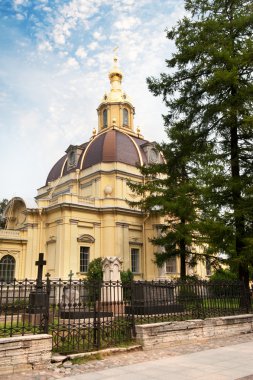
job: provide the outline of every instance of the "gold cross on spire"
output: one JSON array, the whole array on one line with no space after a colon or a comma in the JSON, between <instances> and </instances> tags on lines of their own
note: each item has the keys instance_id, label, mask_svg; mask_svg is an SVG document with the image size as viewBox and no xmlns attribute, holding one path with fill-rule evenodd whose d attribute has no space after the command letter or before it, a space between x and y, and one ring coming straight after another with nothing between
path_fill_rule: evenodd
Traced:
<instances>
[{"instance_id":1,"label":"gold cross on spire","mask_svg":"<svg viewBox=\"0 0 253 380\"><path fill-rule=\"evenodd\" d=\"M114 54L116 55L117 52L119 48L117 45L113 50Z\"/></svg>"},{"instance_id":2,"label":"gold cross on spire","mask_svg":"<svg viewBox=\"0 0 253 380\"><path fill-rule=\"evenodd\" d=\"M113 50L114 54L114 58L113 58L115 66L117 66L118 59L117 54L117 52L119 48L116 46Z\"/></svg>"}]
</instances>

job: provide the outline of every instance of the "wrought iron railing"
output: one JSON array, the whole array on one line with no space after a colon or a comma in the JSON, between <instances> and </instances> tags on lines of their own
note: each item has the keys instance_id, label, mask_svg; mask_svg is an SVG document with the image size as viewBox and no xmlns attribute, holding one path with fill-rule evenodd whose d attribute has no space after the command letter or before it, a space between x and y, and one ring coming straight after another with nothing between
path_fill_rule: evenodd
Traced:
<instances>
[{"instance_id":1,"label":"wrought iron railing","mask_svg":"<svg viewBox=\"0 0 253 380\"><path fill-rule=\"evenodd\" d=\"M52 280L48 277L40 283L30 280L5 282L0 280L0 337L7 337L17 335L48 333L53 337L53 350L64 353L90 351L113 346L131 340L135 334L135 325L138 324L212 317L249 313L250 309L250 299L249 294L242 283L229 281L223 282L213 282L189 280L185 281L141 282L122 283L118 282L90 282L86 280Z\"/></svg>"},{"instance_id":2,"label":"wrought iron railing","mask_svg":"<svg viewBox=\"0 0 253 380\"><path fill-rule=\"evenodd\" d=\"M170 321L194 319L199 319L248 313L251 307L251 302L248 290L244 288L244 284L236 281L207 281L188 279L188 280L137 282L131 283L131 300L130 309L126 308L129 313L134 315L135 324L153 323L166 321Z\"/></svg>"}]
</instances>

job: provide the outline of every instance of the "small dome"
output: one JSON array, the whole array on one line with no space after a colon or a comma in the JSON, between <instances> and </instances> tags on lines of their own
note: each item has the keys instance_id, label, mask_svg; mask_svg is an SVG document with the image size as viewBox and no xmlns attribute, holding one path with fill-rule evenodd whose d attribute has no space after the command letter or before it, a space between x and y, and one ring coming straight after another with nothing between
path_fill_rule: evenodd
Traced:
<instances>
[{"instance_id":1,"label":"small dome","mask_svg":"<svg viewBox=\"0 0 253 380\"><path fill-rule=\"evenodd\" d=\"M46 184L54 180L76 170L77 169L84 170L92 166L100 163L119 162L133 166L141 165L147 163L147 157L143 147L150 143L145 140L131 136L119 130L113 129L109 129L105 132L103 132L94 137L91 142L78 146L78 150L82 152L79 156L75 166L68 165L68 155L63 156L53 167L50 172L47 179Z\"/></svg>"}]
</instances>

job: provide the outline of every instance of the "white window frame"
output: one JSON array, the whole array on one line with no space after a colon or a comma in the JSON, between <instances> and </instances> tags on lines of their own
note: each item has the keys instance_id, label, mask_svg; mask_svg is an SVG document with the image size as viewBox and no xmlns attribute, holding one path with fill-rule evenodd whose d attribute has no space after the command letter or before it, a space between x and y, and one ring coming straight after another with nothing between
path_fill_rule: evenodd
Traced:
<instances>
[{"instance_id":1,"label":"white window frame","mask_svg":"<svg viewBox=\"0 0 253 380\"><path fill-rule=\"evenodd\" d=\"M140 273L140 248L136 247L131 247L131 252L130 250L131 258L131 269L132 273L136 274ZM133 255L135 255L134 260L133 262Z\"/></svg>"},{"instance_id":2,"label":"white window frame","mask_svg":"<svg viewBox=\"0 0 253 380\"><path fill-rule=\"evenodd\" d=\"M80 246L80 262L79 260L80 268L80 273L87 273L89 264L90 262L90 247L88 246ZM82 257L82 255L86 255L88 257ZM86 252L82 252L86 250L88 251Z\"/></svg>"},{"instance_id":3,"label":"white window frame","mask_svg":"<svg viewBox=\"0 0 253 380\"><path fill-rule=\"evenodd\" d=\"M172 257L166 261L165 264L165 270L166 274L176 274L177 272L177 261L176 257Z\"/></svg>"}]
</instances>

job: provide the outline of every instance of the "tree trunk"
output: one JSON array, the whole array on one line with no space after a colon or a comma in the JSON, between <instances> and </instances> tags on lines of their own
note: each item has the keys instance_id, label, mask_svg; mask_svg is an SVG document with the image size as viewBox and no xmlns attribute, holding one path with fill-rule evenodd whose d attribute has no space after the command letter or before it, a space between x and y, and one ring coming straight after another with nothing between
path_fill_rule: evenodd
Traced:
<instances>
[{"instance_id":1,"label":"tree trunk","mask_svg":"<svg viewBox=\"0 0 253 380\"><path fill-rule=\"evenodd\" d=\"M186 276L186 246L185 241L183 238L180 242L180 277L183 278Z\"/></svg>"},{"instance_id":2,"label":"tree trunk","mask_svg":"<svg viewBox=\"0 0 253 380\"><path fill-rule=\"evenodd\" d=\"M235 229L235 243L236 255L241 258L243 254L243 250L244 246L243 240L245 232L245 224L244 217L241 213L241 189L240 166L239 157L238 136L237 119L235 114L232 121L230 129L231 146L230 144L231 152L231 160L230 158L231 167L232 187L231 187L233 202L234 221ZM248 267L244 265L240 259L238 270L238 274L239 280L244 282L246 288L248 289L249 285L249 272Z\"/></svg>"}]
</instances>

